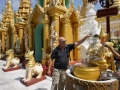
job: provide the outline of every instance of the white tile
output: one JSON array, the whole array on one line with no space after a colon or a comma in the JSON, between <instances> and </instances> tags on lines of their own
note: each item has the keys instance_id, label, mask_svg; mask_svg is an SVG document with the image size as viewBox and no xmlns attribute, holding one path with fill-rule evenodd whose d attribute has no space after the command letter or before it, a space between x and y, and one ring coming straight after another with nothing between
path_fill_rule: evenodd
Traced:
<instances>
[{"instance_id":1,"label":"white tile","mask_svg":"<svg viewBox=\"0 0 120 90\"><path fill-rule=\"evenodd\" d=\"M5 90L17 90L13 87L8 87L10 88L2 89Z\"/></svg>"},{"instance_id":2,"label":"white tile","mask_svg":"<svg viewBox=\"0 0 120 90\"><path fill-rule=\"evenodd\" d=\"M7 83L1 83L1 85L2 89L6 89L12 87L10 83L6 82Z\"/></svg>"}]
</instances>

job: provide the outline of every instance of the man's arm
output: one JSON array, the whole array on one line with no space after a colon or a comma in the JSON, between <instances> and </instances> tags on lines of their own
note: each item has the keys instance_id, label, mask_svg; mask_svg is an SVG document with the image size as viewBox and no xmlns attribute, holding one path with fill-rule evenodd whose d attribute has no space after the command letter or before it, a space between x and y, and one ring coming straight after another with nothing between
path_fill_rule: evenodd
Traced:
<instances>
[{"instance_id":1,"label":"man's arm","mask_svg":"<svg viewBox=\"0 0 120 90\"><path fill-rule=\"evenodd\" d=\"M117 59L120 59L120 54L119 54L114 50L115 49L110 46L106 44L103 45L108 48L109 50L110 48L110 50Z\"/></svg>"},{"instance_id":2,"label":"man's arm","mask_svg":"<svg viewBox=\"0 0 120 90\"><path fill-rule=\"evenodd\" d=\"M50 60L48 62L49 66L48 64L48 69L47 74L50 75L51 75L51 73L50 69L52 65L53 61L50 57Z\"/></svg>"},{"instance_id":3,"label":"man's arm","mask_svg":"<svg viewBox=\"0 0 120 90\"><path fill-rule=\"evenodd\" d=\"M82 37L82 39L75 43L75 47L79 46L81 44L89 37L90 37L91 34L86 35L83 39Z\"/></svg>"}]
</instances>

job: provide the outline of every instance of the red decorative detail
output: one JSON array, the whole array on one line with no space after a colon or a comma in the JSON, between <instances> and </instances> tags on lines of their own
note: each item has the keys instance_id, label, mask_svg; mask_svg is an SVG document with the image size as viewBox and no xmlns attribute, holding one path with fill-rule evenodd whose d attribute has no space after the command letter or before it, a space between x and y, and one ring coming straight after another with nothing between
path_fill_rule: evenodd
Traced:
<instances>
[{"instance_id":1,"label":"red decorative detail","mask_svg":"<svg viewBox=\"0 0 120 90\"><path fill-rule=\"evenodd\" d=\"M29 86L41 81L47 79L45 78L47 77L43 76L40 78L32 78L32 80L26 82L22 81L23 78L20 79L20 82L26 86Z\"/></svg>"},{"instance_id":2,"label":"red decorative detail","mask_svg":"<svg viewBox=\"0 0 120 90\"><path fill-rule=\"evenodd\" d=\"M46 65L42 65L43 69L43 75L47 75L47 73L48 67ZM51 75L49 76L52 76L53 68L52 66L51 68Z\"/></svg>"},{"instance_id":3,"label":"red decorative detail","mask_svg":"<svg viewBox=\"0 0 120 90\"><path fill-rule=\"evenodd\" d=\"M69 65L73 65L77 63L82 63L82 60L77 60L79 61L71 61L70 60Z\"/></svg>"},{"instance_id":4,"label":"red decorative detail","mask_svg":"<svg viewBox=\"0 0 120 90\"><path fill-rule=\"evenodd\" d=\"M12 67L7 68L9 69L4 69L2 68L4 72L6 72L16 70L21 69L21 67L19 66L14 68Z\"/></svg>"},{"instance_id":5,"label":"red decorative detail","mask_svg":"<svg viewBox=\"0 0 120 90\"><path fill-rule=\"evenodd\" d=\"M27 61L25 60L22 61L22 65L25 69L26 67L25 68Z\"/></svg>"}]
</instances>

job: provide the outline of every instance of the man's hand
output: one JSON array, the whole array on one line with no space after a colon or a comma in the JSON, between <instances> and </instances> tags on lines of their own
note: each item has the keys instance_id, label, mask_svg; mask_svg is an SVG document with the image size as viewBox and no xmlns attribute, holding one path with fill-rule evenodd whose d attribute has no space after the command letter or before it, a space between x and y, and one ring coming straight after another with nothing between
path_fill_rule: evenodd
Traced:
<instances>
[{"instance_id":1,"label":"man's hand","mask_svg":"<svg viewBox=\"0 0 120 90\"><path fill-rule=\"evenodd\" d=\"M92 32L91 34L90 32L87 36L87 38L93 36Z\"/></svg>"},{"instance_id":2,"label":"man's hand","mask_svg":"<svg viewBox=\"0 0 120 90\"><path fill-rule=\"evenodd\" d=\"M49 69L47 72L48 77L49 76L51 75L51 71Z\"/></svg>"}]
</instances>

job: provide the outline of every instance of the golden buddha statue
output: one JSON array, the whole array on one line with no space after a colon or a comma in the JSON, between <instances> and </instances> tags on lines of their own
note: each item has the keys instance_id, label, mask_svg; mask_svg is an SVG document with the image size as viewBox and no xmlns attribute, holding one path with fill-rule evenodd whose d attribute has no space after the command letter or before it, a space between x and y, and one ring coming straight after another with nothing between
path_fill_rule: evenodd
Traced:
<instances>
[{"instance_id":1,"label":"golden buddha statue","mask_svg":"<svg viewBox=\"0 0 120 90\"><path fill-rule=\"evenodd\" d=\"M116 71L115 66L115 65L112 53L105 47L104 48L104 43L108 43L110 45L114 45L110 42L106 42L108 39L108 34L106 33L101 29L100 35L99 36L95 36L94 35L93 40L97 39L95 40L98 40L99 38L100 42L98 41L94 41L93 42L88 48L88 53L90 61L90 63L93 63L99 65L100 69L103 70L112 69L110 70Z\"/></svg>"},{"instance_id":2,"label":"golden buddha statue","mask_svg":"<svg viewBox=\"0 0 120 90\"><path fill-rule=\"evenodd\" d=\"M98 35L94 35L93 40L93 44L92 42L88 48L88 52L87 50L89 57L90 60L89 63L93 63L99 65L100 69L102 70L106 70L108 67L107 61L105 59L105 51L103 46L102 45L99 41L99 36Z\"/></svg>"},{"instance_id":3,"label":"golden buddha statue","mask_svg":"<svg viewBox=\"0 0 120 90\"><path fill-rule=\"evenodd\" d=\"M108 69L113 70L115 72L116 72L116 68L113 55L112 53L108 48L104 47L104 42L105 43L106 43L112 47L113 45L113 43L111 42L107 42L109 37L109 35L102 30L101 31L99 36L100 38L100 43L101 43L103 48L104 48L104 54L105 52L104 57L106 60L108 65Z\"/></svg>"}]
</instances>

